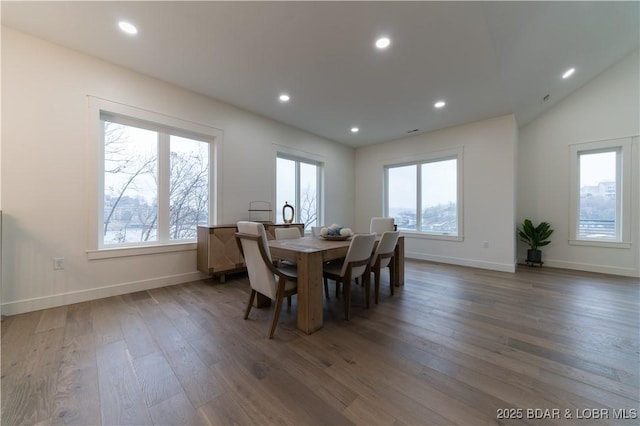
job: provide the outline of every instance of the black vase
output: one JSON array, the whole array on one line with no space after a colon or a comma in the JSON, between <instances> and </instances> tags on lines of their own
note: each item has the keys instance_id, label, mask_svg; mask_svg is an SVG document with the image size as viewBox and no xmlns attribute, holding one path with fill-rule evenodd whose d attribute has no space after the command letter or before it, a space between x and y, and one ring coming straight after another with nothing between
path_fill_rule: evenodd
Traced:
<instances>
[{"instance_id":1,"label":"black vase","mask_svg":"<svg viewBox=\"0 0 640 426\"><path fill-rule=\"evenodd\" d=\"M542 261L542 253L540 250L534 249L528 249L527 252L527 261L532 262L541 263Z\"/></svg>"}]
</instances>

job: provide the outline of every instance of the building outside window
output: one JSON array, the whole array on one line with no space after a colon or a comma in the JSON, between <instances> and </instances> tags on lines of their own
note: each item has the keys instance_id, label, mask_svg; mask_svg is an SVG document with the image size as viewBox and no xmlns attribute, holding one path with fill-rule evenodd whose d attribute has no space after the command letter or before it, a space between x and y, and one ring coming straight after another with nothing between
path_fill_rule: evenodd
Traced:
<instances>
[{"instance_id":1,"label":"building outside window","mask_svg":"<svg viewBox=\"0 0 640 426\"><path fill-rule=\"evenodd\" d=\"M621 139L571 145L571 232L570 240L572 244L595 245L619 244L626 245L630 243L631 231L630 215L632 186L631 171L631 153L632 141L630 137Z\"/></svg>"},{"instance_id":2,"label":"building outside window","mask_svg":"<svg viewBox=\"0 0 640 426\"><path fill-rule=\"evenodd\" d=\"M196 240L197 224L208 224L210 215L209 159L210 141L184 131L105 112L100 112L103 153L101 189L102 203L99 220L101 231L99 242L102 248L163 243Z\"/></svg>"},{"instance_id":3,"label":"building outside window","mask_svg":"<svg viewBox=\"0 0 640 426\"><path fill-rule=\"evenodd\" d=\"M618 187L620 182L619 175L618 158L620 149L592 152L588 151L579 153L580 185L578 238L616 239L619 233L620 224L618 218L620 197L616 196L620 193Z\"/></svg>"},{"instance_id":4,"label":"building outside window","mask_svg":"<svg viewBox=\"0 0 640 426\"><path fill-rule=\"evenodd\" d=\"M421 161L389 165L385 166L385 215L394 217L398 229L430 235L462 237L461 216L462 207L461 200L461 192L460 165L462 154L461 150L453 154L425 159Z\"/></svg>"}]
</instances>

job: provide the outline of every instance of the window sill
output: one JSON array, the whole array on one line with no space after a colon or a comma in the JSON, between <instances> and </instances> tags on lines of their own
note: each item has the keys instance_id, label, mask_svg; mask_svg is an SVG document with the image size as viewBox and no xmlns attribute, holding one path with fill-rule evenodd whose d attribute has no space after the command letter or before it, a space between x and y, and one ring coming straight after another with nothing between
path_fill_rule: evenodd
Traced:
<instances>
[{"instance_id":1,"label":"window sill","mask_svg":"<svg viewBox=\"0 0 640 426\"><path fill-rule=\"evenodd\" d=\"M627 249L631 248L632 244L633 243L627 242L606 241L600 240L569 240L569 245L584 246L601 247L606 248Z\"/></svg>"},{"instance_id":2,"label":"window sill","mask_svg":"<svg viewBox=\"0 0 640 426\"><path fill-rule=\"evenodd\" d=\"M436 240L453 241L460 242L464 240L463 236L453 235L424 233L426 232L411 231L399 229L402 235L406 238L431 239Z\"/></svg>"},{"instance_id":3,"label":"window sill","mask_svg":"<svg viewBox=\"0 0 640 426\"><path fill-rule=\"evenodd\" d=\"M178 243L159 245L148 246L128 247L111 248L96 250L88 250L87 253L88 260L96 260L114 258L156 254L182 251L197 250L197 242L190 242L188 243Z\"/></svg>"}]
</instances>

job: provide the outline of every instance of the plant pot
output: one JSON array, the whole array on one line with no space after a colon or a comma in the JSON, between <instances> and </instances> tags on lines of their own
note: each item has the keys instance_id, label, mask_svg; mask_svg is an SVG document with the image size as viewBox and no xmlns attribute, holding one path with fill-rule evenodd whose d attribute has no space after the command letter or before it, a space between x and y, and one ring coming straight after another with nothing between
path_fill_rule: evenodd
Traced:
<instances>
[{"instance_id":1,"label":"plant pot","mask_svg":"<svg viewBox=\"0 0 640 426\"><path fill-rule=\"evenodd\" d=\"M527 252L527 260L528 262L541 263L542 261L542 252L539 250L535 249L528 249Z\"/></svg>"}]
</instances>

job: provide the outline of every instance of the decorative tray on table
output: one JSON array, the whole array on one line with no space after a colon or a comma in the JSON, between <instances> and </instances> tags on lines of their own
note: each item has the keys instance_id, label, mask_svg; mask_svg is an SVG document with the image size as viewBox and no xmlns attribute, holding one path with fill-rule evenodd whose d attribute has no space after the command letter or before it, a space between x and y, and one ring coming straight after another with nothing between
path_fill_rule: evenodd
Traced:
<instances>
[{"instance_id":1,"label":"decorative tray on table","mask_svg":"<svg viewBox=\"0 0 640 426\"><path fill-rule=\"evenodd\" d=\"M342 241L347 240L351 238L351 235L344 236L338 235L326 235L321 237L327 240L338 241Z\"/></svg>"},{"instance_id":2,"label":"decorative tray on table","mask_svg":"<svg viewBox=\"0 0 640 426\"><path fill-rule=\"evenodd\" d=\"M353 234L352 230L349 228L342 227L336 224L332 224L331 226L321 228L320 233L321 237L327 240L342 241L350 239Z\"/></svg>"}]
</instances>

